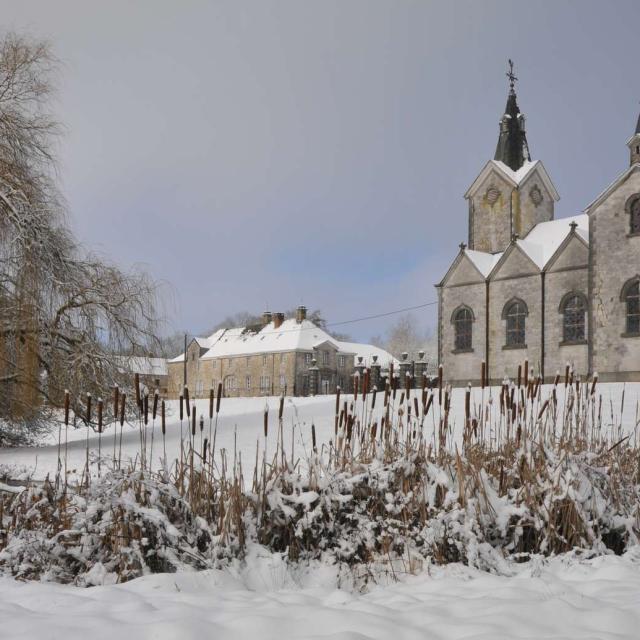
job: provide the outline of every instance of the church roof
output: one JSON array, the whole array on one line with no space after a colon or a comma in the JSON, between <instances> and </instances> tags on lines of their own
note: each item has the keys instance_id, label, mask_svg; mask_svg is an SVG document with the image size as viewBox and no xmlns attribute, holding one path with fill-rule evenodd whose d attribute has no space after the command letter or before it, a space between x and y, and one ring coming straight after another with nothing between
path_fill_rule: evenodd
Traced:
<instances>
[{"instance_id":1,"label":"church roof","mask_svg":"<svg viewBox=\"0 0 640 640\"><path fill-rule=\"evenodd\" d=\"M589 241L588 233L589 217L585 213L573 217L538 223L525 238L516 240L516 244L532 261L540 269L544 269L571 232L571 222L576 224L575 232L587 245ZM465 249L464 253L485 278L489 277L503 257L506 252L500 252L494 254Z\"/></svg>"},{"instance_id":2,"label":"church roof","mask_svg":"<svg viewBox=\"0 0 640 640\"><path fill-rule=\"evenodd\" d=\"M468 198L483 184L485 179L492 171L497 170L506 180L513 187L519 187L536 168L541 180L555 201L561 199L542 162L538 160L532 161L528 160L516 171L513 170L503 162L498 160L489 160L478 175L463 197Z\"/></svg>"},{"instance_id":3,"label":"church roof","mask_svg":"<svg viewBox=\"0 0 640 640\"><path fill-rule=\"evenodd\" d=\"M526 161L531 161L525 130L524 116L521 113L517 103L517 99L515 91L512 86L509 92L505 112L501 120L500 127L500 132L495 154L494 159L502 162L514 171L520 169Z\"/></svg>"}]
</instances>

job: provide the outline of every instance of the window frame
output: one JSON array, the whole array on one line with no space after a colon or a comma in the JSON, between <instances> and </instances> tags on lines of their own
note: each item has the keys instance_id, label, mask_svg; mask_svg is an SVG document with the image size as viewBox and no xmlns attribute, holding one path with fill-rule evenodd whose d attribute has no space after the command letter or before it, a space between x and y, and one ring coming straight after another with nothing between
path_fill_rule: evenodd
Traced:
<instances>
[{"instance_id":1,"label":"window frame","mask_svg":"<svg viewBox=\"0 0 640 640\"><path fill-rule=\"evenodd\" d=\"M458 305L453 312L451 318L451 322L453 326L454 338L454 346L453 353L464 353L473 352L473 324L475 321L475 316L472 309L467 305ZM465 331L464 334L460 333L460 326L463 322L468 325L468 331ZM468 339L463 342L460 338L465 335ZM469 317L461 319L462 313Z\"/></svg>"},{"instance_id":2,"label":"window frame","mask_svg":"<svg viewBox=\"0 0 640 640\"><path fill-rule=\"evenodd\" d=\"M587 320L588 306L587 299L584 293L577 291L569 291L562 297L559 307L559 312L562 316L562 340L561 345L576 345L587 344ZM568 314L573 312L576 316L581 313L581 320L570 323L568 321ZM568 308L572 301L578 301L580 306L577 310ZM577 327L577 335L571 336L570 330Z\"/></svg>"},{"instance_id":3,"label":"window frame","mask_svg":"<svg viewBox=\"0 0 640 640\"><path fill-rule=\"evenodd\" d=\"M633 194L627 201L625 205L625 209L628 216L628 236L636 236L640 235L640 194Z\"/></svg>"},{"instance_id":4,"label":"window frame","mask_svg":"<svg viewBox=\"0 0 640 640\"><path fill-rule=\"evenodd\" d=\"M624 330L622 337L640 337L640 276L635 276L627 281L622 287L621 296L621 301L624 305ZM635 304L635 308L631 310L631 304Z\"/></svg>"},{"instance_id":5,"label":"window frame","mask_svg":"<svg viewBox=\"0 0 640 640\"><path fill-rule=\"evenodd\" d=\"M502 318L505 322L505 343L502 349L523 349L527 348L526 335L526 319L528 316L528 307L522 299L518 298L512 298L503 306ZM521 308L519 313L514 313L513 309L517 306ZM523 326L513 326L513 322L519 323ZM522 336L516 338L513 336Z\"/></svg>"}]
</instances>

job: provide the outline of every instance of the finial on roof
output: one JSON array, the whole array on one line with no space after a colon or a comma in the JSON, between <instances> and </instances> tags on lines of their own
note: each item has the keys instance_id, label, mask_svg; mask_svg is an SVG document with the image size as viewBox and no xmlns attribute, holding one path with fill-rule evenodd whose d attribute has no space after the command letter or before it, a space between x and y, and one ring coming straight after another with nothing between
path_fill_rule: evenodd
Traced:
<instances>
[{"instance_id":1,"label":"finial on roof","mask_svg":"<svg viewBox=\"0 0 640 640\"><path fill-rule=\"evenodd\" d=\"M510 88L504 114L500 122L500 133L494 159L502 162L515 171L521 168L525 162L531 160L525 130L525 119L518 106L514 83L519 79L515 75L513 69L513 61L509 59L509 69L507 73Z\"/></svg>"},{"instance_id":2,"label":"finial on roof","mask_svg":"<svg viewBox=\"0 0 640 640\"><path fill-rule=\"evenodd\" d=\"M512 233L511 240L512 242L516 242L517 241L519 237L518 233L514 233L516 232Z\"/></svg>"},{"instance_id":3,"label":"finial on roof","mask_svg":"<svg viewBox=\"0 0 640 640\"><path fill-rule=\"evenodd\" d=\"M576 227L577 229L578 225L575 221L571 221L570 226L572 234L573 233L575 233Z\"/></svg>"},{"instance_id":4,"label":"finial on roof","mask_svg":"<svg viewBox=\"0 0 640 640\"><path fill-rule=\"evenodd\" d=\"M465 250L467 245L463 242L462 241L459 245L461 252Z\"/></svg>"},{"instance_id":5,"label":"finial on roof","mask_svg":"<svg viewBox=\"0 0 640 640\"><path fill-rule=\"evenodd\" d=\"M519 80L514 73L514 64L512 60L508 58L509 71L505 74L509 78L510 88L510 93L515 93L515 82Z\"/></svg>"}]
</instances>

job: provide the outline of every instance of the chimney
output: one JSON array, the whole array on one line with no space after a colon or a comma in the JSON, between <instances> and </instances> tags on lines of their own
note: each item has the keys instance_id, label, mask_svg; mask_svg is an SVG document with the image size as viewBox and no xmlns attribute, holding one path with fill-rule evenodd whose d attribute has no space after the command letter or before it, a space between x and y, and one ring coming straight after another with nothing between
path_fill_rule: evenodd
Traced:
<instances>
[{"instance_id":1,"label":"chimney","mask_svg":"<svg viewBox=\"0 0 640 640\"><path fill-rule=\"evenodd\" d=\"M277 329L283 324L285 317L284 313L278 312L273 315L274 329Z\"/></svg>"},{"instance_id":2,"label":"chimney","mask_svg":"<svg viewBox=\"0 0 640 640\"><path fill-rule=\"evenodd\" d=\"M297 307L296 314L296 321L299 325L302 321L306 320L307 308L303 305L301 305Z\"/></svg>"},{"instance_id":3,"label":"chimney","mask_svg":"<svg viewBox=\"0 0 640 640\"><path fill-rule=\"evenodd\" d=\"M268 325L272 320L272 313L269 311L264 311L262 314L262 323L263 327Z\"/></svg>"}]
</instances>

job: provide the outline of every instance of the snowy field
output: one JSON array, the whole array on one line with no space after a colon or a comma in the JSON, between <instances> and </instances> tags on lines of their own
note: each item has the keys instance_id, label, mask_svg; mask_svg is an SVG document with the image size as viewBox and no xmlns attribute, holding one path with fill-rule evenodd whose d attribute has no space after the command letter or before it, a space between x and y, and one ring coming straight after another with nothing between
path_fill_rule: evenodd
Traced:
<instances>
[{"instance_id":1,"label":"snowy field","mask_svg":"<svg viewBox=\"0 0 640 640\"><path fill-rule=\"evenodd\" d=\"M513 640L523 639L632 640L640 636L640 553L582 561L557 559L518 566L518 574L512 577L493 576L455 564L372 589L363 595L336 587L336 577L330 566L309 568L292 575L276 557L256 553L243 571L164 574L150 575L121 585L101 586L86 589L50 584L16 582L7 578L0 578L0 639L70 640L84 638L112 640L123 634L143 640L180 640L212 638L223 640L292 640L296 639L349 640L415 640L434 639Z\"/></svg>"},{"instance_id":2,"label":"snowy field","mask_svg":"<svg viewBox=\"0 0 640 640\"><path fill-rule=\"evenodd\" d=\"M85 638L113 640L121 632L134 633L136 638L160 640L198 638L281 640L300 638L347 640L432 638L437 639L640 639L640 550L633 550L621 557L611 556L582 560L568 556L510 566L513 576L494 576L456 564L426 569L416 576L397 574L397 580L376 578L362 594L352 588L352 575L337 575L335 567L316 564L289 569L279 556L251 546L247 563L225 571L149 575L121 585L104 585L99 566L95 567L94 587L86 589L54 584L26 583L0 577L0 638L43 640ZM268 451L275 447L278 398L223 399L216 445L241 456L248 479L257 453L264 447L263 418L265 403L269 409ZM320 446L333 436L335 396L286 400L283 426L285 443L293 443L296 457L304 458L311 445L311 423L315 424ZM603 398L603 419L606 427L622 424L626 432L636 431L639 384L598 386ZM0 465L32 469L36 479L56 472L58 446L56 427L43 447L0 450ZM68 468L80 471L85 463L87 431L79 428L68 432ZM180 425L174 403L167 422L166 455L170 460L180 449ZM140 437L138 426L125 425L122 440L122 459L138 456ZM455 389L452 402L452 423L460 425L464 408L464 389ZM158 422L148 428L148 446L154 430L154 459L158 464L163 446ZM104 459L113 456L113 429L108 427L101 440ZM204 438L209 436L208 401L197 401L197 413L205 416ZM89 432L89 444L93 461L98 450L98 436ZM473 402L480 403L481 390L473 389ZM361 416L366 409L359 400L357 411ZM427 421L426 433L430 435L434 421ZM382 399L379 395L375 411L381 411ZM115 447L119 450L119 427Z\"/></svg>"},{"instance_id":3,"label":"snowy field","mask_svg":"<svg viewBox=\"0 0 640 640\"><path fill-rule=\"evenodd\" d=\"M264 446L263 415L266 406L269 412L268 451L273 451L276 443L279 397L264 398L226 398L222 400L218 422L216 445L217 456L222 447L232 458L235 450L242 459L244 477L250 479L253 472L257 449L261 457ZM290 455L293 448L294 459L305 458L311 447L311 423L315 425L319 448L334 437L335 396L318 396L313 398L286 398L283 420L284 445ZM626 432L636 431L638 423L638 401L640 397L640 382L627 384L598 384L598 394L602 396L603 423L607 429L621 425ZM48 475L55 476L58 456L58 429L54 426L44 446L0 449L0 464L29 469L35 479L43 479ZM80 474L85 464L88 438L93 475L97 472L98 435L91 429L70 427L67 434L68 443L67 468ZM181 428L177 402L169 402L167 410L166 451L169 462L180 454ZM122 461L133 460L140 454L140 430L138 426L125 424L122 437ZM107 426L103 434L101 447L103 460L107 462L114 455L114 443L117 456L120 450L120 427ZM153 435L153 464L156 469L160 465L163 448L160 421L156 419L156 424L147 426L147 456L151 455L150 446ZM458 388L453 390L450 421L455 433L460 433L459 426L463 423L465 389ZM499 388L472 391L472 403L477 404L493 395L492 411L498 412ZM203 438L209 437L208 399L196 401L197 417L204 416ZM432 437L439 412L437 400L425 423L425 436ZM360 397L356 403L356 414L361 417L370 415L372 398L370 394L365 408ZM383 412L382 394L378 394L373 415L379 420ZM183 437L188 437L189 423L185 413L182 429ZM558 396L561 405L564 398L564 386L560 384ZM545 385L542 394L544 399L550 391L550 385ZM197 426L196 445L200 443L200 430ZM63 426L62 431L62 448L63 452L65 435ZM353 396L343 396L341 401L351 400ZM401 398L398 391L396 405Z\"/></svg>"}]
</instances>

